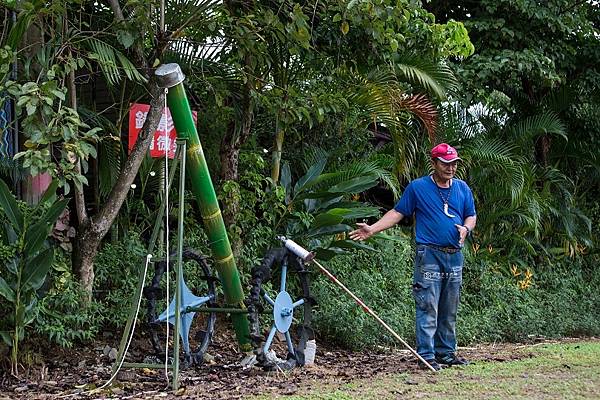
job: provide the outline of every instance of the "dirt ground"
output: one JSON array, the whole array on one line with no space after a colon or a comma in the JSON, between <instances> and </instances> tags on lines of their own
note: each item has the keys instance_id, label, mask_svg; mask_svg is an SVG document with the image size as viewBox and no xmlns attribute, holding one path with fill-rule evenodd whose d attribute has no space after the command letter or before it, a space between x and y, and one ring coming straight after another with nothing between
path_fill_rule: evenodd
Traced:
<instances>
[{"instance_id":1,"label":"dirt ground","mask_svg":"<svg viewBox=\"0 0 600 400\"><path fill-rule=\"evenodd\" d=\"M68 350L57 348L41 350L42 354L32 358L31 366L24 369L19 379L6 375L0 376L0 399L18 398L37 399L61 398L70 399L95 398L198 398L240 399L255 395L269 396L298 394L322 385L343 384L358 379L408 372L425 375L430 372L418 369L414 356L408 350L382 348L376 351L353 352L317 342L315 365L284 372L267 372L255 367L243 368L239 364L243 354L237 352L234 338L225 333L217 336L209 349L209 354L215 358L212 362L180 372L180 389L174 393L167 384L164 370L136 369L123 369L119 374L117 383L110 388L89 392L103 385L110 377L112 362L109 357L107 344L100 342L88 347ZM523 352L524 345L514 344L489 344L459 349L460 354L473 362L484 361L504 361L526 357L528 352ZM133 350L128 353L133 357L139 356L143 350Z\"/></svg>"}]
</instances>

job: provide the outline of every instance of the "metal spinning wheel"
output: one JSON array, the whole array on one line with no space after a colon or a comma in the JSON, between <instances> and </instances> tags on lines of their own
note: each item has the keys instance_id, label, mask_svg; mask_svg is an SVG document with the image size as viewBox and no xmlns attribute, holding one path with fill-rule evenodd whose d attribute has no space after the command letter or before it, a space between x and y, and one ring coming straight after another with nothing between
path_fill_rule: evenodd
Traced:
<instances>
[{"instance_id":1,"label":"metal spinning wheel","mask_svg":"<svg viewBox=\"0 0 600 400\"><path fill-rule=\"evenodd\" d=\"M261 264L252 270L252 287L246 302L248 308L251 334L257 360L260 365L268 369L278 368L289 369L298 366L304 365L304 351L307 341L314 336L310 326L314 301L310 296L309 289L309 273L302 260L296 257L285 249L275 249L268 252ZM275 337L279 333L285 337L287 354L285 362L279 362L271 355ZM261 329L260 314L264 313L272 315L272 319L266 338ZM295 321L298 328L293 333L291 327Z\"/></svg>"},{"instance_id":2,"label":"metal spinning wheel","mask_svg":"<svg viewBox=\"0 0 600 400\"><path fill-rule=\"evenodd\" d=\"M194 292L189 289L182 276L176 286L181 292L181 304L180 311L181 329L179 333L182 341L184 353L184 366L190 366L194 364L202 364L204 356L213 336L216 318L216 312L212 311L207 312L195 319L196 313L204 307L212 307L216 302L216 278L212 276L209 265L205 262L205 257L191 250L183 250L183 261L187 269L196 268L194 276L198 282L194 286ZM157 316L156 308L158 299L164 298L163 290L160 285L166 270L166 261L156 262L154 275L151 285L144 288L144 295L147 300L147 319L151 342L156 357L163 360L166 356L164 346L166 340L164 322L174 325L176 316L175 309L175 294L166 310Z\"/></svg>"}]
</instances>

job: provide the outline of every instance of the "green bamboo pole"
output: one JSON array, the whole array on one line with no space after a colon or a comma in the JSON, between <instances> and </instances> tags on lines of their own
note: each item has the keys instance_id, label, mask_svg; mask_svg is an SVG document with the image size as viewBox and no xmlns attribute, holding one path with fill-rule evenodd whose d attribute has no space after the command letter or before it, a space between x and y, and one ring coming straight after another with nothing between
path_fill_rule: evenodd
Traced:
<instances>
[{"instance_id":1,"label":"green bamboo pole","mask_svg":"<svg viewBox=\"0 0 600 400\"><path fill-rule=\"evenodd\" d=\"M184 76L178 64L166 64L159 67L155 73L161 87L168 88L167 102L170 110L178 137L187 140L187 154L186 169L191 182L191 188L198 202L200 211L223 289L226 303L232 307L245 308L243 301L244 297L240 278L217 199L198 134L194 122L183 84ZM232 319L238 343L242 351L247 351L251 349L248 319L244 314L232 314Z\"/></svg>"}]
</instances>

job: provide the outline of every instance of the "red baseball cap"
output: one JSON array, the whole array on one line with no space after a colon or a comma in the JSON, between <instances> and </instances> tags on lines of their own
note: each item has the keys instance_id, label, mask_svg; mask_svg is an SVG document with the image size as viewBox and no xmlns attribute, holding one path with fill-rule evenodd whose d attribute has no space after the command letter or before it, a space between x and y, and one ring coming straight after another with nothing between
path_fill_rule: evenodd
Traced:
<instances>
[{"instance_id":1,"label":"red baseball cap","mask_svg":"<svg viewBox=\"0 0 600 400\"><path fill-rule=\"evenodd\" d=\"M457 160L461 160L456 149L446 143L442 143L437 145L431 149L431 158L439 160L445 163L449 163Z\"/></svg>"}]
</instances>

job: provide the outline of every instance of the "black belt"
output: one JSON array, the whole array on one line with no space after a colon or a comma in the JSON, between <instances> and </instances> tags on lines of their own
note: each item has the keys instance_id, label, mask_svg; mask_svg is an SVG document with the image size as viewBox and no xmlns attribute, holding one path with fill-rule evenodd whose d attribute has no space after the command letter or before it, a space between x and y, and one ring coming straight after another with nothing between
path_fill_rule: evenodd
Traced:
<instances>
[{"instance_id":1,"label":"black belt","mask_svg":"<svg viewBox=\"0 0 600 400\"><path fill-rule=\"evenodd\" d=\"M463 249L459 248L451 247L445 247L429 244L418 244L418 246L423 246L431 248L440 251L451 254L459 252Z\"/></svg>"}]
</instances>

